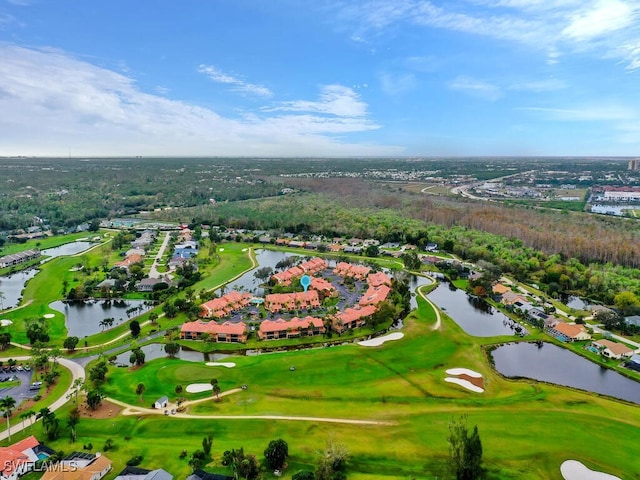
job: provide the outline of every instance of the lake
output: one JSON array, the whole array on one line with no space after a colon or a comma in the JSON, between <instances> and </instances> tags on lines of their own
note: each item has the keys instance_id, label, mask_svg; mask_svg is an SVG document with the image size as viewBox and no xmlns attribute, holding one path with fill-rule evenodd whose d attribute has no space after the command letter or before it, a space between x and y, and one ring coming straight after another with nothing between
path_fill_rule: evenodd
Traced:
<instances>
[{"instance_id":1,"label":"lake","mask_svg":"<svg viewBox=\"0 0 640 480\"><path fill-rule=\"evenodd\" d=\"M75 302L57 301L50 303L49 307L64 314L65 318L65 322L69 336L76 336L81 338L102 332L103 328L99 324L104 318L114 318L114 324L108 328L112 328L151 309L152 306L145 305L143 300L114 300L107 302L102 300L96 301ZM126 311L133 308L138 308L138 310L128 316Z\"/></svg>"},{"instance_id":2,"label":"lake","mask_svg":"<svg viewBox=\"0 0 640 480\"><path fill-rule=\"evenodd\" d=\"M230 356L226 354L210 353L205 353L189 350L181 349L176 356L178 358L183 360L195 362L216 361L220 361ZM164 350L164 344L149 344L141 347L142 350L145 354L145 362L160 358L164 358L168 356ZM131 351L126 351L116 356L116 359L115 363L118 364L130 366L129 359L131 355Z\"/></svg>"},{"instance_id":3,"label":"lake","mask_svg":"<svg viewBox=\"0 0 640 480\"><path fill-rule=\"evenodd\" d=\"M4 299L2 299L2 308L6 309L18 306L26 283L38 273L38 269L33 268L21 271L7 276L0 276L0 290L4 295ZM45 249L41 251L42 255L50 258L44 260L47 261L56 257L67 255L74 255L87 249L96 244L89 242L82 241L68 243L55 248Z\"/></svg>"},{"instance_id":4,"label":"lake","mask_svg":"<svg viewBox=\"0 0 640 480\"><path fill-rule=\"evenodd\" d=\"M640 383L630 379L614 371L600 366L568 350L549 343L542 343L542 348L533 343L520 342L502 345L491 352L496 370L506 377L524 377L602 394L640 404Z\"/></svg>"},{"instance_id":5,"label":"lake","mask_svg":"<svg viewBox=\"0 0 640 480\"><path fill-rule=\"evenodd\" d=\"M469 335L480 337L486 337L500 335L514 335L513 322L510 318L484 301L475 297L469 296L464 290L458 289L452 284L447 282L443 282L426 296L432 301L459 325Z\"/></svg>"}]
</instances>

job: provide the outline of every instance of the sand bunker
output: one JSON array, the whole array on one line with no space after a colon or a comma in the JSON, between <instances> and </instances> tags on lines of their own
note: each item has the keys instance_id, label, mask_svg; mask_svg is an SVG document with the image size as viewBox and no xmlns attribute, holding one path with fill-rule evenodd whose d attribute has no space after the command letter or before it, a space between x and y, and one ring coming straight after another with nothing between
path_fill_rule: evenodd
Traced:
<instances>
[{"instance_id":1,"label":"sand bunker","mask_svg":"<svg viewBox=\"0 0 640 480\"><path fill-rule=\"evenodd\" d=\"M213 388L211 384L205 383L194 383L196 384L191 384L187 386L185 390L186 390L187 393L199 393L207 391L211 391Z\"/></svg>"},{"instance_id":2,"label":"sand bunker","mask_svg":"<svg viewBox=\"0 0 640 480\"><path fill-rule=\"evenodd\" d=\"M232 368L236 366L236 364L232 362L207 362L206 365L209 366L222 366L228 368Z\"/></svg>"},{"instance_id":3,"label":"sand bunker","mask_svg":"<svg viewBox=\"0 0 640 480\"><path fill-rule=\"evenodd\" d=\"M382 345L386 341L398 340L403 338L404 334L400 332L395 332L387 335L359 342L358 341L358 345L370 347L374 346L378 346Z\"/></svg>"},{"instance_id":4,"label":"sand bunker","mask_svg":"<svg viewBox=\"0 0 640 480\"><path fill-rule=\"evenodd\" d=\"M3 319L1 320L0 321L0 326L2 327L6 327L12 325L13 323L11 320L7 319Z\"/></svg>"},{"instance_id":5,"label":"sand bunker","mask_svg":"<svg viewBox=\"0 0 640 480\"><path fill-rule=\"evenodd\" d=\"M48 319L56 317L55 316L55 314L49 313L48 314L44 314L43 317L44 318Z\"/></svg>"},{"instance_id":6,"label":"sand bunker","mask_svg":"<svg viewBox=\"0 0 640 480\"><path fill-rule=\"evenodd\" d=\"M444 380L449 383L454 383L474 392L479 393L484 392L484 383L482 374L466 368L454 368L446 370L448 376Z\"/></svg>"},{"instance_id":7,"label":"sand bunker","mask_svg":"<svg viewBox=\"0 0 640 480\"><path fill-rule=\"evenodd\" d=\"M476 378L482 378L482 374L479 373L469 369L463 368L453 368L451 369L446 370L446 374L456 376L461 375L465 375Z\"/></svg>"},{"instance_id":8,"label":"sand bunker","mask_svg":"<svg viewBox=\"0 0 640 480\"><path fill-rule=\"evenodd\" d=\"M248 249L249 248L244 248L243 247L242 252L246 252Z\"/></svg>"},{"instance_id":9,"label":"sand bunker","mask_svg":"<svg viewBox=\"0 0 640 480\"><path fill-rule=\"evenodd\" d=\"M218 248L220 249L217 251L222 252L224 251L224 248Z\"/></svg>"},{"instance_id":10,"label":"sand bunker","mask_svg":"<svg viewBox=\"0 0 640 480\"><path fill-rule=\"evenodd\" d=\"M562 475L565 480L621 480L619 477L605 473L591 470L579 461L573 460L568 460L563 462L560 469Z\"/></svg>"}]
</instances>

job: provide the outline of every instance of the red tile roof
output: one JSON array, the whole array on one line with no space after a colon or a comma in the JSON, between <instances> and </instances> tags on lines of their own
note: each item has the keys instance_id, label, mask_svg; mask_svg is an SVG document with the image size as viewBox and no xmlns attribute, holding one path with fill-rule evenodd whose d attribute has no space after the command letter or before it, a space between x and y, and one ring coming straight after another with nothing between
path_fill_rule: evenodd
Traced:
<instances>
[{"instance_id":1,"label":"red tile roof","mask_svg":"<svg viewBox=\"0 0 640 480\"><path fill-rule=\"evenodd\" d=\"M237 335L241 336L245 334L247 330L246 324L243 322L233 323L228 321L218 325L215 321L205 322L199 320L197 321L184 323L181 328L181 332L198 333L208 333L214 335L220 334Z\"/></svg>"},{"instance_id":2,"label":"red tile roof","mask_svg":"<svg viewBox=\"0 0 640 480\"><path fill-rule=\"evenodd\" d=\"M295 317L288 321L281 318L274 320L264 320L261 324L259 329L262 333L281 331L289 329L294 330L298 328L305 329L310 327L308 326L313 326L317 328L322 328L324 325L322 318L307 316L302 319Z\"/></svg>"},{"instance_id":3,"label":"red tile roof","mask_svg":"<svg viewBox=\"0 0 640 480\"><path fill-rule=\"evenodd\" d=\"M370 273L367 278L367 282L370 286L375 287L379 287L377 286L384 285L391 286L391 278L383 272L379 272L375 273Z\"/></svg>"}]
</instances>

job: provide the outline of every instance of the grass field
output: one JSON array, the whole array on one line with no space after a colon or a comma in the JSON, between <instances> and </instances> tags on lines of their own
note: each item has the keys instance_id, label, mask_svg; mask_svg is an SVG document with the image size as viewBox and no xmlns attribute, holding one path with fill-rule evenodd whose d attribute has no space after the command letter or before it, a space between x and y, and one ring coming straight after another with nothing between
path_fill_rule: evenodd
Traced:
<instances>
[{"instance_id":1,"label":"grass field","mask_svg":"<svg viewBox=\"0 0 640 480\"><path fill-rule=\"evenodd\" d=\"M260 458L269 441L281 437L289 443L289 466L281 478L287 479L300 468L312 469L328 437L346 445L350 453L348 479L451 478L446 471L448 423L454 418L467 413L470 425L478 425L489 479L561 479L560 464L567 459L577 459L589 467L629 479L640 479L640 465L636 446L640 440L640 409L636 406L579 391L530 381L515 381L502 378L491 366L483 347L513 339L509 337L474 338L467 335L444 314L440 330L432 330L437 316L427 302L418 297L419 308L405 320L404 338L372 349L351 344L253 356L236 355L225 360L237 363L235 368L214 367L180 360L158 359L134 369L111 367L106 384L101 387L108 396L136 406L148 406L161 395L176 400L175 387L218 380L223 392L246 384L249 388L222 398L221 402L206 401L188 407L189 418L155 415L118 416L117 411L107 418L83 418L78 426L78 441L71 445L65 423L70 406L57 412L64 434L47 445L68 453L92 442L93 451L102 451L107 439L112 439L116 448L104 453L115 462L107 480L114 478L132 456L143 455L142 468L165 468L178 479L190 474L189 454L200 447L203 436L214 436L213 459L207 470L222 473L231 473L219 463L224 450L241 447ZM48 312L46 305L59 294L59 278L74 280L69 268L79 260L61 258L44 265L47 280L29 282L35 301L23 308L20 317ZM210 270L212 274L196 286L196 290L215 287L252 266L245 244L224 244ZM465 367L483 373L486 391L480 395L444 381L446 368ZM311 417L384 421L389 425L368 425L260 418L266 416ZM14 437L13 441L32 433L44 440L40 423ZM100 261L99 252L92 252L82 261L92 265ZM187 400L207 399L210 393L183 394ZM94 337L93 341L111 338L128 327ZM146 386L142 403L134 391L140 382ZM250 419L211 418L230 415L255 416ZM173 320L161 319L163 327L184 320L179 318ZM69 383L68 376L61 378L57 390ZM8 353L18 355L20 350L12 349ZM266 479L277 478L265 472Z\"/></svg>"},{"instance_id":2,"label":"grass field","mask_svg":"<svg viewBox=\"0 0 640 480\"><path fill-rule=\"evenodd\" d=\"M189 407L188 413L195 416L240 415L314 416L387 421L392 425L355 425L305 421L254 419L176 418L160 416L139 416L81 420L78 444L91 442L98 450L111 437L118 449L107 453L116 463L116 472L132 455L143 454L146 468L162 467L181 478L189 473L187 459L178 457L183 448L190 452L200 447L203 435L214 435L213 461L208 467L211 471L225 472L219 461L224 450L241 447L259 457L270 440L281 437L289 443L290 465L282 478L289 478L298 468L311 468L329 435L349 447L349 479L446 478L447 428L450 419L468 413L470 425L478 424L490 479L560 479L559 466L565 459L576 459L595 469L600 469L627 479L640 478L636 448L620 448L614 439L623 439L630 447L640 441L640 410L635 406L568 389L527 381L507 381L493 371L481 345L499 342L501 338L471 338L445 316L440 331L431 330L436 317L426 302L419 300L420 309L412 314L405 327L405 338L374 349L351 345L255 356L238 356L227 359L238 364L235 368L213 367L179 360L157 359L137 369L112 369L104 389L108 395L134 405L147 406L164 394L175 400L174 386L217 379L224 391L247 383L248 389L216 401L211 400ZM484 374L486 393L477 394L444 382L446 368L468 367ZM52 443L54 448L68 451L77 447L62 439ZM142 405L134 391L138 382L146 385ZM207 393L181 394L189 400L211 396Z\"/></svg>"}]
</instances>

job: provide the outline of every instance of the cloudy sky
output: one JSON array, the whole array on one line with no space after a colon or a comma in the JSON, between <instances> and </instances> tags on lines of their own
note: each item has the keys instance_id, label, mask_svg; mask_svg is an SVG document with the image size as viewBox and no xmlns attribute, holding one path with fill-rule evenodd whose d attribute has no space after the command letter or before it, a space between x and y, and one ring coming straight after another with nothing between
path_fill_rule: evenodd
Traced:
<instances>
[{"instance_id":1,"label":"cloudy sky","mask_svg":"<svg viewBox=\"0 0 640 480\"><path fill-rule=\"evenodd\" d=\"M0 0L0 155L244 155L249 156L640 155L640 0L231 0L57 0Z\"/></svg>"}]
</instances>

